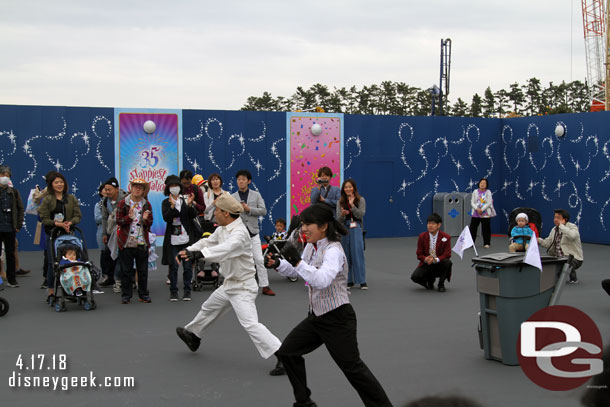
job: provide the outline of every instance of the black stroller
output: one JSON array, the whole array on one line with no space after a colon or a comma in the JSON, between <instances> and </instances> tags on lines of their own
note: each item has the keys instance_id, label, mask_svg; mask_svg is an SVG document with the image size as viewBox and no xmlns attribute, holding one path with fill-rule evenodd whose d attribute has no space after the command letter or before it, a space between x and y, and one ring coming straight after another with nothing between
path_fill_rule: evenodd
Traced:
<instances>
[{"instance_id":1,"label":"black stroller","mask_svg":"<svg viewBox=\"0 0 610 407\"><path fill-rule=\"evenodd\" d=\"M9 310L9 301L2 297L0 297L0 317L5 315ZM0 279L0 283L2 281L1 277ZM2 288L0 288L0 291L4 289Z\"/></svg>"},{"instance_id":2,"label":"black stroller","mask_svg":"<svg viewBox=\"0 0 610 407\"><path fill-rule=\"evenodd\" d=\"M96 309L96 303L93 297L93 288L100 275L88 258L88 254L83 234L81 230L76 227L72 227L70 234L59 235L62 229L56 228L53 229L50 236L50 248L49 253L54 275L53 281L54 295L51 299L51 306L53 306L56 312L62 312L67 310L66 301L76 303L82 306L87 311ZM85 283L88 278L89 282L89 289L84 291L81 287L80 293L74 290L67 290L62 283L62 275L69 272L75 273L74 278L76 282ZM69 250L75 250L78 260L60 264L61 257ZM74 235L75 230L80 235L80 239Z\"/></svg>"},{"instance_id":3,"label":"black stroller","mask_svg":"<svg viewBox=\"0 0 610 407\"><path fill-rule=\"evenodd\" d=\"M219 273L219 264L206 262L205 259L199 259L194 266L193 272L192 291L201 291L208 285L212 285L215 290L222 284L221 277ZM203 234L202 238L207 238L212 234L208 231ZM203 276L199 276L202 271ZM212 275L215 271L216 276Z\"/></svg>"},{"instance_id":4,"label":"black stroller","mask_svg":"<svg viewBox=\"0 0 610 407\"><path fill-rule=\"evenodd\" d=\"M525 213L528 217L528 225L533 232L535 238L539 237L539 232L542 226L542 221L540 213L536 209L523 207L519 207L512 210L509 216L509 220L508 235L510 239L511 237L510 243L513 243L513 239L518 238L523 239L524 245L529 243L531 236L518 236L512 237L511 231L517 224L515 217L520 213Z\"/></svg>"}]
</instances>

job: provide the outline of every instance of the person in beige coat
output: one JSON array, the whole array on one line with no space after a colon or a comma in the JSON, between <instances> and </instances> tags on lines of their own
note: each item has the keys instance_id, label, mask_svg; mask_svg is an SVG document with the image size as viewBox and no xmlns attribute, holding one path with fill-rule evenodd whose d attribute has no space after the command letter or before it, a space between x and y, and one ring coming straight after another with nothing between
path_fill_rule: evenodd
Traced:
<instances>
[{"instance_id":1,"label":"person in beige coat","mask_svg":"<svg viewBox=\"0 0 610 407\"><path fill-rule=\"evenodd\" d=\"M578 283L578 279L576 274L576 270L583 265L583 253L578 226L569 222L569 212L563 209L556 209L554 212L554 225L555 225L546 239L538 238L538 244L543 247L547 248L547 252L552 255L558 257L573 256L570 264L572 268L569 279L569 283Z\"/></svg>"}]
</instances>

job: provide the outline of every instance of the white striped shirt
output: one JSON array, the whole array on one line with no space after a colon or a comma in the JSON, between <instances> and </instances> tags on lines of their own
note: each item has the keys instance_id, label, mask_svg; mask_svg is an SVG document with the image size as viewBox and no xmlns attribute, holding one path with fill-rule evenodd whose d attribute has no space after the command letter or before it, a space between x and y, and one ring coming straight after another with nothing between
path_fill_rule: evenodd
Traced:
<instances>
[{"instance_id":1,"label":"white striped shirt","mask_svg":"<svg viewBox=\"0 0 610 407\"><path fill-rule=\"evenodd\" d=\"M308 284L310 308L314 315L319 316L335 309L344 304L349 303L347 288L347 280L348 270L346 257L340 242L329 242L327 238L317 241L317 251L312 243L308 243L305 248L301 257L302 261L295 268L283 259L277 270L282 275L290 277L301 276Z\"/></svg>"}]
</instances>

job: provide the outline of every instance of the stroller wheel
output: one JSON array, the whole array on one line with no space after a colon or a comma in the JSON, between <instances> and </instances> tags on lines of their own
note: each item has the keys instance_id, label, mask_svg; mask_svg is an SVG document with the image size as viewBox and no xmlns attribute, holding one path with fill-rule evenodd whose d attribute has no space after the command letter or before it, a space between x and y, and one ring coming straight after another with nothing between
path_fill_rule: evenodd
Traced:
<instances>
[{"instance_id":1,"label":"stroller wheel","mask_svg":"<svg viewBox=\"0 0 610 407\"><path fill-rule=\"evenodd\" d=\"M60 312L62 311L62 307L60 303L59 302L55 302L54 308L56 312Z\"/></svg>"},{"instance_id":2,"label":"stroller wheel","mask_svg":"<svg viewBox=\"0 0 610 407\"><path fill-rule=\"evenodd\" d=\"M94 305L95 304L90 303L92 302L86 301L84 303L84 309L87 311L91 310L95 308Z\"/></svg>"},{"instance_id":3,"label":"stroller wheel","mask_svg":"<svg viewBox=\"0 0 610 407\"><path fill-rule=\"evenodd\" d=\"M298 281L298 277L287 277L288 280L292 282L294 282Z\"/></svg>"},{"instance_id":4,"label":"stroller wheel","mask_svg":"<svg viewBox=\"0 0 610 407\"><path fill-rule=\"evenodd\" d=\"M9 303L6 299L2 298L0 298L0 316L4 316L7 312L8 313L10 306L9 308Z\"/></svg>"}]
</instances>

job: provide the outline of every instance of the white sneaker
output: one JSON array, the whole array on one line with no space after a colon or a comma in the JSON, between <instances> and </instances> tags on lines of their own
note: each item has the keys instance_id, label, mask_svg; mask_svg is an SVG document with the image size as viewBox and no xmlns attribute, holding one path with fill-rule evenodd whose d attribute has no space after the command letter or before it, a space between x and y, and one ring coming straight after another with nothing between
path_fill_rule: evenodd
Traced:
<instances>
[{"instance_id":1,"label":"white sneaker","mask_svg":"<svg viewBox=\"0 0 610 407\"><path fill-rule=\"evenodd\" d=\"M121 284L118 280L113 286L112 290L116 293L121 293Z\"/></svg>"}]
</instances>

